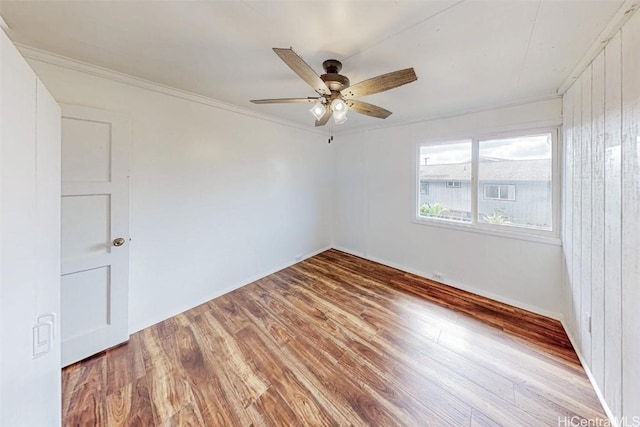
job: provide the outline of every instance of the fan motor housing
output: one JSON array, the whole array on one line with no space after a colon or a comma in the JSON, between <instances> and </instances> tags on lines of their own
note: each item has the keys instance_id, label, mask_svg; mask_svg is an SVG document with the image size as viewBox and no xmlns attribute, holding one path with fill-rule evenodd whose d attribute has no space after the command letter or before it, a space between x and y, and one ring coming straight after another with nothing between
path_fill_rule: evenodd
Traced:
<instances>
[{"instance_id":1,"label":"fan motor housing","mask_svg":"<svg viewBox=\"0 0 640 427\"><path fill-rule=\"evenodd\" d=\"M335 59L329 59L324 61L322 65L326 73L321 75L320 77L331 91L340 91L344 89L349 87L350 83L349 79L345 76L340 74L339 73L342 68L342 63Z\"/></svg>"}]
</instances>

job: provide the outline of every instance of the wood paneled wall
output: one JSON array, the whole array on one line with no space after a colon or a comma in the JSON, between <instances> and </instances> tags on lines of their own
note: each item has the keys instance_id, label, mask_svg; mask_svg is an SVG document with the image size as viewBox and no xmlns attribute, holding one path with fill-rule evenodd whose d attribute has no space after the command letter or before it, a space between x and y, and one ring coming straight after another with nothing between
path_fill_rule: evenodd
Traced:
<instances>
[{"instance_id":1,"label":"wood paneled wall","mask_svg":"<svg viewBox=\"0 0 640 427\"><path fill-rule=\"evenodd\" d=\"M565 308L564 313L565 325L614 417L640 417L640 13L636 13L623 27L565 94L563 102L564 136L563 203L563 248L566 270Z\"/></svg>"}]
</instances>

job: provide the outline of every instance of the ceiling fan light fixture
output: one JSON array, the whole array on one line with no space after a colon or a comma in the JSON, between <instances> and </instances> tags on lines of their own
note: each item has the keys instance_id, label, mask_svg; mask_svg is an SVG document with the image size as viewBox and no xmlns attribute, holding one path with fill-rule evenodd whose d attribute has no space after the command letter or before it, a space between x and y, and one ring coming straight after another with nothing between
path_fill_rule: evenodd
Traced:
<instances>
[{"instance_id":1,"label":"ceiling fan light fixture","mask_svg":"<svg viewBox=\"0 0 640 427\"><path fill-rule=\"evenodd\" d=\"M342 99L338 98L335 98L331 103L331 110L332 110L334 114L342 114L342 113L346 114L347 108L348 108L346 104Z\"/></svg>"},{"instance_id":2,"label":"ceiling fan light fixture","mask_svg":"<svg viewBox=\"0 0 640 427\"><path fill-rule=\"evenodd\" d=\"M346 103L340 98L336 98L331 102L330 107L333 113L333 117L336 124L341 124L347 121L347 115L348 107Z\"/></svg>"},{"instance_id":3,"label":"ceiling fan light fixture","mask_svg":"<svg viewBox=\"0 0 640 427\"><path fill-rule=\"evenodd\" d=\"M385 109L356 99L361 97L386 91L416 81L417 77L413 68L406 68L377 76L352 85L347 77L341 74L342 63L335 59L329 59L323 62L323 67L326 73L319 76L292 48L273 48L273 50L284 63L319 95L314 97L295 98L259 99L250 100L255 104L294 103L315 103L310 112L316 117L315 126L325 126L333 115L336 125L347 121L346 115L349 110L375 118L385 119L393 113Z\"/></svg>"},{"instance_id":4,"label":"ceiling fan light fixture","mask_svg":"<svg viewBox=\"0 0 640 427\"><path fill-rule=\"evenodd\" d=\"M317 120L320 120L326 112L326 108L323 104L322 102L318 101L313 106L310 111Z\"/></svg>"},{"instance_id":5,"label":"ceiling fan light fixture","mask_svg":"<svg viewBox=\"0 0 640 427\"><path fill-rule=\"evenodd\" d=\"M347 121L346 109L343 113L337 114L334 113L333 116L335 123L336 124L341 124Z\"/></svg>"}]
</instances>

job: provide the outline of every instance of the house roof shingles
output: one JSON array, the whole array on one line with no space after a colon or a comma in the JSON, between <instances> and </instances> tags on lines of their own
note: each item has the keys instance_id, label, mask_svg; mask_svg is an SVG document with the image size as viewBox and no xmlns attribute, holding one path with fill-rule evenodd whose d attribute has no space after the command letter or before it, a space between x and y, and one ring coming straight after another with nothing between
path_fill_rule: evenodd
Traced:
<instances>
[{"instance_id":1,"label":"house roof shingles","mask_svg":"<svg viewBox=\"0 0 640 427\"><path fill-rule=\"evenodd\" d=\"M534 181L551 181L551 159L537 159L535 160L506 160L498 161L482 160L480 163L480 181L507 181L511 182ZM470 181L471 175L471 162L466 163L427 165L420 165L420 179L427 181Z\"/></svg>"}]
</instances>

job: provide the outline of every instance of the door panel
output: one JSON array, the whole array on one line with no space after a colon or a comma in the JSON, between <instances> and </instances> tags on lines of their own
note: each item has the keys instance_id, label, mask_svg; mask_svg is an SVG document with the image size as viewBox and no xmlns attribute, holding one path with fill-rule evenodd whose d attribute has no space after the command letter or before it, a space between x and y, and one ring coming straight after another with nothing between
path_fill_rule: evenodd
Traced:
<instances>
[{"instance_id":1,"label":"door panel","mask_svg":"<svg viewBox=\"0 0 640 427\"><path fill-rule=\"evenodd\" d=\"M100 255L109 254L111 247L110 219L111 215L110 202L110 194L97 194L95 195L85 195L65 196L62 200L62 227L64 231L62 243L62 253L63 259L68 260L93 255Z\"/></svg>"},{"instance_id":2,"label":"door panel","mask_svg":"<svg viewBox=\"0 0 640 427\"><path fill-rule=\"evenodd\" d=\"M80 336L109 325L108 295L110 286L110 272L108 266L97 268L64 275L62 279L62 309L65 317L77 319L82 318L84 322L66 323L65 334L68 338ZM73 304L75 300L81 300L83 305Z\"/></svg>"},{"instance_id":3,"label":"door panel","mask_svg":"<svg viewBox=\"0 0 640 427\"><path fill-rule=\"evenodd\" d=\"M67 117L64 121L63 162L62 177L63 181L72 182L109 182L111 177L111 146L110 123L98 122L76 119Z\"/></svg>"},{"instance_id":4,"label":"door panel","mask_svg":"<svg viewBox=\"0 0 640 427\"><path fill-rule=\"evenodd\" d=\"M62 261L61 302L62 366L70 364L128 340L128 273L129 269L128 150L128 122L124 116L110 112L62 104L62 112ZM123 238L125 242L123 246L114 246L112 242L117 238Z\"/></svg>"}]
</instances>

